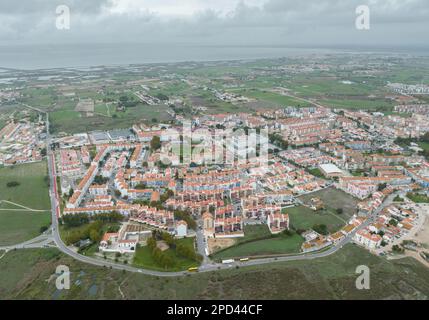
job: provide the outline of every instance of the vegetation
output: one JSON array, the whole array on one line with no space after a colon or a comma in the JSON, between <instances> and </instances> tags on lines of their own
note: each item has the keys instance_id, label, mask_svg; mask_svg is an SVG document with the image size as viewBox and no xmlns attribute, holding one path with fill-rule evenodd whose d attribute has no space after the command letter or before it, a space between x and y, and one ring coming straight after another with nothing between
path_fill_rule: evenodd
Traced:
<instances>
[{"instance_id":1,"label":"vegetation","mask_svg":"<svg viewBox=\"0 0 429 320\"><path fill-rule=\"evenodd\" d=\"M408 198L414 202L417 203L429 203L429 197L425 195L417 193L413 193L409 192L408 194L407 192L407 198Z\"/></svg>"},{"instance_id":2,"label":"vegetation","mask_svg":"<svg viewBox=\"0 0 429 320\"><path fill-rule=\"evenodd\" d=\"M123 215L117 212L111 212L107 213L100 213L91 215L86 213L79 213L71 215L65 215L62 217L60 222L66 227L64 228L76 227L87 224L91 221L97 221L113 223L118 222L123 220Z\"/></svg>"},{"instance_id":3,"label":"vegetation","mask_svg":"<svg viewBox=\"0 0 429 320\"><path fill-rule=\"evenodd\" d=\"M196 230L197 226L197 224L192 215L185 211L178 210L174 210L174 216L176 220L184 220L187 224L189 228Z\"/></svg>"},{"instance_id":4,"label":"vegetation","mask_svg":"<svg viewBox=\"0 0 429 320\"><path fill-rule=\"evenodd\" d=\"M12 181L10 182L9 182L5 185L9 188L11 188L16 187L20 185L20 183L16 181Z\"/></svg>"},{"instance_id":5,"label":"vegetation","mask_svg":"<svg viewBox=\"0 0 429 320\"><path fill-rule=\"evenodd\" d=\"M318 233L324 235L328 235L329 233L327 226L324 224L316 224L314 225L313 225L312 229Z\"/></svg>"},{"instance_id":6,"label":"vegetation","mask_svg":"<svg viewBox=\"0 0 429 320\"><path fill-rule=\"evenodd\" d=\"M46 210L50 209L48 186L47 182L45 178L47 175L47 167L46 162L39 162L37 163L23 164L15 166L0 168L0 177L1 181L7 181L14 182L14 187L8 187L6 183L0 183L0 200L7 200L32 209Z\"/></svg>"},{"instance_id":7,"label":"vegetation","mask_svg":"<svg viewBox=\"0 0 429 320\"><path fill-rule=\"evenodd\" d=\"M294 232L286 229L283 233L272 235L267 226L268 225L246 225L244 228L244 232L245 236L237 239L235 244L232 246L219 251L211 255L216 259L221 259L235 257L255 256L259 255L280 254L296 253L300 252L301 245L304 239Z\"/></svg>"},{"instance_id":8,"label":"vegetation","mask_svg":"<svg viewBox=\"0 0 429 320\"><path fill-rule=\"evenodd\" d=\"M124 275L122 271L85 264L63 254L54 248L20 250L8 252L0 261L0 269L2 273L0 280L0 299L40 299L45 300L70 299L202 299L270 299L425 299L429 294L429 274L426 267L412 258L406 258L389 260L376 256L357 246L346 245L343 249L328 257L312 260L284 262L249 267L233 268L216 272L194 274L188 277L156 277L135 273L128 273ZM71 290L56 290L55 281L45 281L55 274L56 267L61 264L69 266L71 271ZM356 266L364 264L371 269L371 290L357 290L355 285L356 277Z\"/></svg>"},{"instance_id":9,"label":"vegetation","mask_svg":"<svg viewBox=\"0 0 429 320\"><path fill-rule=\"evenodd\" d=\"M311 168L313 169L308 169L308 172L313 175L319 178L324 178L324 176L320 169L318 168Z\"/></svg>"},{"instance_id":10,"label":"vegetation","mask_svg":"<svg viewBox=\"0 0 429 320\"><path fill-rule=\"evenodd\" d=\"M196 254L194 246L194 238L185 238L176 240L170 235L164 232L162 233L155 233L152 237L148 239L147 246L138 247L135 254L133 264L137 266L156 270L175 271L185 270L190 267L199 266L202 257ZM162 251L157 246L157 241L164 241L169 245L169 249Z\"/></svg>"},{"instance_id":11,"label":"vegetation","mask_svg":"<svg viewBox=\"0 0 429 320\"><path fill-rule=\"evenodd\" d=\"M293 230L307 230L324 225L327 229L329 233L335 232L342 228L345 224L344 219L334 212L330 212L323 210L316 212L307 207L301 206L296 207L284 209L284 212L289 213L290 225ZM324 227L321 227L323 232L325 232Z\"/></svg>"},{"instance_id":12,"label":"vegetation","mask_svg":"<svg viewBox=\"0 0 429 320\"><path fill-rule=\"evenodd\" d=\"M16 244L29 240L37 236L41 233L45 231L50 224L51 220L50 212L38 212L6 210L0 212L0 246ZM1 205L0 208L4 208Z\"/></svg>"},{"instance_id":13,"label":"vegetation","mask_svg":"<svg viewBox=\"0 0 429 320\"><path fill-rule=\"evenodd\" d=\"M159 150L161 147L160 137L156 136L154 136L151 141L150 144L151 150L154 151Z\"/></svg>"},{"instance_id":14,"label":"vegetation","mask_svg":"<svg viewBox=\"0 0 429 320\"><path fill-rule=\"evenodd\" d=\"M269 134L269 139L270 143L271 143L277 146L282 149L287 149L288 147L288 142L284 140L282 136L281 135L272 133L273 134Z\"/></svg>"},{"instance_id":15,"label":"vegetation","mask_svg":"<svg viewBox=\"0 0 429 320\"><path fill-rule=\"evenodd\" d=\"M404 202L404 199L398 195L392 200L395 202Z\"/></svg>"}]
</instances>

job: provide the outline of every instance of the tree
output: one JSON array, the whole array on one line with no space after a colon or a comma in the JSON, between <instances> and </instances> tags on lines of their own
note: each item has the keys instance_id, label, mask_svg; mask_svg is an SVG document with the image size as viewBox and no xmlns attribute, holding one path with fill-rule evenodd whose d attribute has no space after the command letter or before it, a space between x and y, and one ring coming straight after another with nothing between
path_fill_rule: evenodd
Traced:
<instances>
[{"instance_id":1,"label":"tree","mask_svg":"<svg viewBox=\"0 0 429 320\"><path fill-rule=\"evenodd\" d=\"M398 222L398 221L392 218L391 220L390 218L389 225L396 226L397 226Z\"/></svg>"},{"instance_id":2,"label":"tree","mask_svg":"<svg viewBox=\"0 0 429 320\"><path fill-rule=\"evenodd\" d=\"M162 93L159 93L154 96L160 100L165 101L169 100L169 97L166 95Z\"/></svg>"},{"instance_id":3,"label":"tree","mask_svg":"<svg viewBox=\"0 0 429 320\"><path fill-rule=\"evenodd\" d=\"M329 233L327 226L323 224L317 224L313 226L313 230L320 234L324 235L328 235Z\"/></svg>"},{"instance_id":4,"label":"tree","mask_svg":"<svg viewBox=\"0 0 429 320\"><path fill-rule=\"evenodd\" d=\"M90 232L89 236L92 241L98 243L101 239L101 237L100 232L95 229L92 229Z\"/></svg>"},{"instance_id":5,"label":"tree","mask_svg":"<svg viewBox=\"0 0 429 320\"><path fill-rule=\"evenodd\" d=\"M337 214L343 214L343 209L341 208L337 208L336 211Z\"/></svg>"},{"instance_id":6,"label":"tree","mask_svg":"<svg viewBox=\"0 0 429 320\"><path fill-rule=\"evenodd\" d=\"M20 185L20 183L16 181L11 181L9 182L5 185L9 188L16 187Z\"/></svg>"},{"instance_id":7,"label":"tree","mask_svg":"<svg viewBox=\"0 0 429 320\"><path fill-rule=\"evenodd\" d=\"M378 191L383 191L387 186L387 184L385 183L381 183L383 184L379 184L378 189Z\"/></svg>"},{"instance_id":8,"label":"tree","mask_svg":"<svg viewBox=\"0 0 429 320\"><path fill-rule=\"evenodd\" d=\"M158 136L154 136L151 141L150 144L152 150L155 151L161 148L161 144L160 137Z\"/></svg>"}]
</instances>

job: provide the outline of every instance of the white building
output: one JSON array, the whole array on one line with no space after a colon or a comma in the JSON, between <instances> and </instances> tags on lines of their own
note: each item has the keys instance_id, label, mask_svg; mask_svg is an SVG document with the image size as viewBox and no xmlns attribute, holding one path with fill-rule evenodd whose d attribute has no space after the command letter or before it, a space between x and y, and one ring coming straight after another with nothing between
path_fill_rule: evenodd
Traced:
<instances>
[{"instance_id":1,"label":"white building","mask_svg":"<svg viewBox=\"0 0 429 320\"><path fill-rule=\"evenodd\" d=\"M182 220L181 220L177 222L176 227L176 236L179 237L185 237L187 234L187 225L186 221Z\"/></svg>"}]
</instances>

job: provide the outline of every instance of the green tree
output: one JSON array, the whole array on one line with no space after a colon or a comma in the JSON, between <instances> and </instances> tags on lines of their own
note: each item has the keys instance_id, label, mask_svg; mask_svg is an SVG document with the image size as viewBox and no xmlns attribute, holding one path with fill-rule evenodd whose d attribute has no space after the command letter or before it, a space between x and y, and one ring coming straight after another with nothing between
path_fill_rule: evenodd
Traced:
<instances>
[{"instance_id":1,"label":"green tree","mask_svg":"<svg viewBox=\"0 0 429 320\"><path fill-rule=\"evenodd\" d=\"M161 148L161 144L160 137L158 136L154 136L151 141L150 144L152 150L155 151Z\"/></svg>"}]
</instances>

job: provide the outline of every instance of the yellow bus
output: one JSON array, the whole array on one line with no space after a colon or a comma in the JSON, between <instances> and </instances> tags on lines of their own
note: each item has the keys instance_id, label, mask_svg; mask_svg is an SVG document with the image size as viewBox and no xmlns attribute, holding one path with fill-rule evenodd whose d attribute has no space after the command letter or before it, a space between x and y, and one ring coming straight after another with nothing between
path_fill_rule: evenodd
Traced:
<instances>
[{"instance_id":1,"label":"yellow bus","mask_svg":"<svg viewBox=\"0 0 429 320\"><path fill-rule=\"evenodd\" d=\"M198 267L190 267L189 269L188 267L188 272L197 272L198 271Z\"/></svg>"},{"instance_id":2,"label":"yellow bus","mask_svg":"<svg viewBox=\"0 0 429 320\"><path fill-rule=\"evenodd\" d=\"M241 257L240 262L244 262L249 261L249 258L242 258Z\"/></svg>"}]
</instances>

